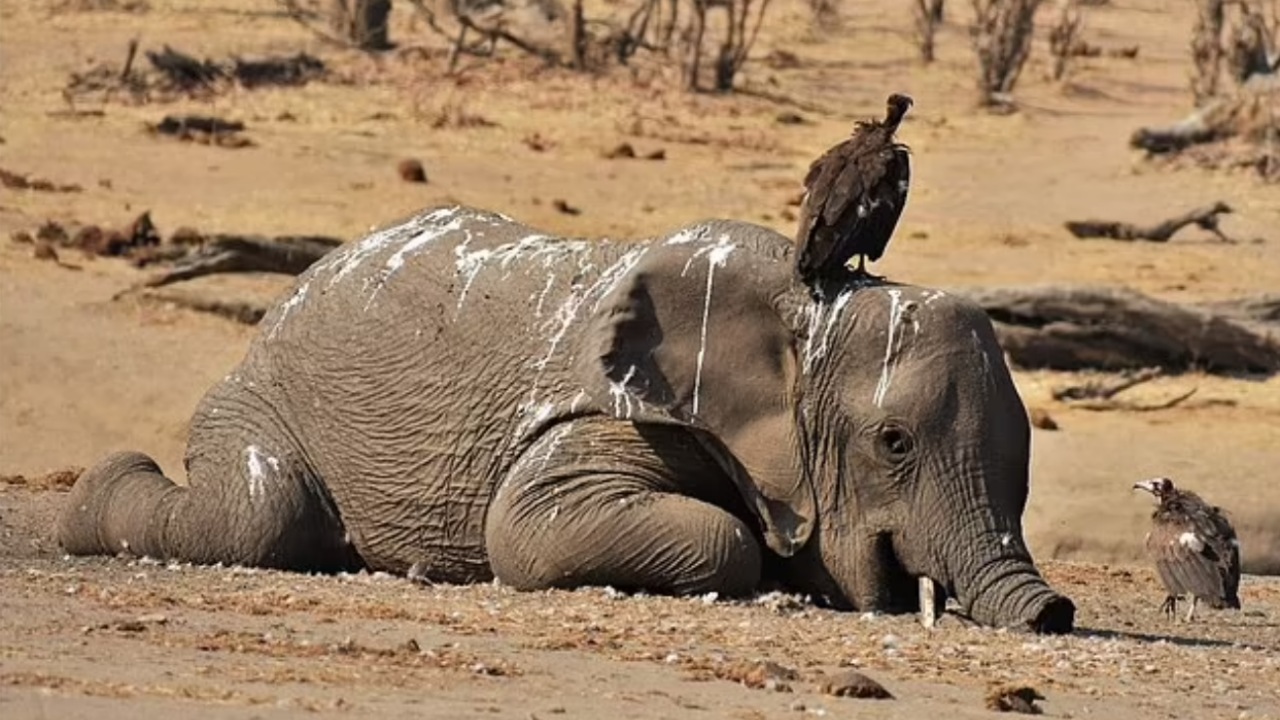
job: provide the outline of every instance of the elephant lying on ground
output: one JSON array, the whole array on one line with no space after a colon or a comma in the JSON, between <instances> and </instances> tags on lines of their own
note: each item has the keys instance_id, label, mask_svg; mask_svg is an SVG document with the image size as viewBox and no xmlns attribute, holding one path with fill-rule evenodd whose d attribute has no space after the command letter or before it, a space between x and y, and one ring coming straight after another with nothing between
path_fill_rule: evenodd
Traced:
<instances>
[{"instance_id":1,"label":"elephant lying on ground","mask_svg":"<svg viewBox=\"0 0 1280 720\"><path fill-rule=\"evenodd\" d=\"M375 569L457 584L492 579L523 589L604 585L655 592L745 594L766 582L810 594L842 609L916 610L916 577L932 577L979 623L1068 633L1075 606L1044 583L1022 539L1021 520L1028 492L1029 425L988 320L978 307L938 291L840 278L809 288L796 279L791 241L759 226L725 220L696 223L664 238L630 242L555 240L497 214L456 207L425 212L332 253L299 278L291 296L266 316L240 367L205 395L193 418L185 463L190 487L174 485L145 454L118 452L80 478L59 525L60 542L73 554L131 553L161 558L315 571Z\"/></svg>"}]
</instances>

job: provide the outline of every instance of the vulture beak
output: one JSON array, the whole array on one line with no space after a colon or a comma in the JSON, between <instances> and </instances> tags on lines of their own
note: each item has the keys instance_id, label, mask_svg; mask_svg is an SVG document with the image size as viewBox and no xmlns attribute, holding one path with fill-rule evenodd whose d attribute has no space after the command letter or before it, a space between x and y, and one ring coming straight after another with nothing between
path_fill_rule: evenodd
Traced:
<instances>
[{"instance_id":1,"label":"vulture beak","mask_svg":"<svg viewBox=\"0 0 1280 720\"><path fill-rule=\"evenodd\" d=\"M1160 482L1160 479L1156 478L1134 483L1131 489L1140 489L1150 493L1153 495L1158 496L1159 492L1158 490Z\"/></svg>"}]
</instances>

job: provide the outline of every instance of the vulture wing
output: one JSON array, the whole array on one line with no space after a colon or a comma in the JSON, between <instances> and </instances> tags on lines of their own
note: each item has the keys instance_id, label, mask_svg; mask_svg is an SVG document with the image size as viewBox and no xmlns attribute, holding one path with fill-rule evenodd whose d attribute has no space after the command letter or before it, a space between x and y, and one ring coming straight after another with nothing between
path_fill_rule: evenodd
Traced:
<instances>
[{"instance_id":1,"label":"vulture wing","mask_svg":"<svg viewBox=\"0 0 1280 720\"><path fill-rule=\"evenodd\" d=\"M1240 605L1237 596L1239 558L1234 532L1220 515L1221 524L1211 517L1196 512L1171 511L1163 507L1156 515L1154 526L1147 540L1147 551L1155 561L1158 574L1170 595L1180 595L1190 593L1216 607Z\"/></svg>"},{"instance_id":2,"label":"vulture wing","mask_svg":"<svg viewBox=\"0 0 1280 720\"><path fill-rule=\"evenodd\" d=\"M807 191L799 229L800 269L805 276L811 276L823 268L841 267L856 255L864 254L874 261L881 256L904 208L910 179L910 159L906 147L889 141L883 127L862 128L855 136L832 148L811 165L805 181Z\"/></svg>"}]
</instances>

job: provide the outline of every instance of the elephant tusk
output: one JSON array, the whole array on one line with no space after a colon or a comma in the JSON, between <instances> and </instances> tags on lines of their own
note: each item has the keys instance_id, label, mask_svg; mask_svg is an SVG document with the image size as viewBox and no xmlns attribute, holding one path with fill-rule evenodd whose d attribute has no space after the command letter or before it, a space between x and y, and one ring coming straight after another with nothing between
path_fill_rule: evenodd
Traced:
<instances>
[{"instance_id":1,"label":"elephant tusk","mask_svg":"<svg viewBox=\"0 0 1280 720\"><path fill-rule=\"evenodd\" d=\"M935 584L930 577L921 575L919 579L919 599L921 624L926 628L932 628L936 625Z\"/></svg>"}]
</instances>

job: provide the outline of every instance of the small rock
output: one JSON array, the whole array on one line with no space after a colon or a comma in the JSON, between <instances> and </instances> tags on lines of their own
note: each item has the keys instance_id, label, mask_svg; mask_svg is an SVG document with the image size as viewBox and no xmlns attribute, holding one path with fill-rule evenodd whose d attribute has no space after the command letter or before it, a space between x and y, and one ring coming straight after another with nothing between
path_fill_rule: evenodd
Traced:
<instances>
[{"instance_id":1,"label":"small rock","mask_svg":"<svg viewBox=\"0 0 1280 720\"><path fill-rule=\"evenodd\" d=\"M524 144L532 150L536 152L543 152L551 148L554 145L549 140L540 135L541 134L536 132L531 135L527 136L523 139Z\"/></svg>"},{"instance_id":2,"label":"small rock","mask_svg":"<svg viewBox=\"0 0 1280 720\"><path fill-rule=\"evenodd\" d=\"M35 242L35 239L32 234L26 231L16 231L10 234L10 238L13 242L21 244L31 244Z\"/></svg>"},{"instance_id":3,"label":"small rock","mask_svg":"<svg viewBox=\"0 0 1280 720\"><path fill-rule=\"evenodd\" d=\"M1033 427L1044 430L1058 430L1059 426L1049 413L1044 408L1030 408L1029 415L1030 422Z\"/></svg>"},{"instance_id":4,"label":"small rock","mask_svg":"<svg viewBox=\"0 0 1280 720\"><path fill-rule=\"evenodd\" d=\"M427 177L425 170L420 161L413 159L403 159L397 165L397 171L401 179L407 182L416 183L427 183Z\"/></svg>"},{"instance_id":5,"label":"small rock","mask_svg":"<svg viewBox=\"0 0 1280 720\"><path fill-rule=\"evenodd\" d=\"M780 113L775 117L775 121L780 124L789 125L801 125L809 122L805 117L793 111L785 111Z\"/></svg>"},{"instance_id":6,"label":"small rock","mask_svg":"<svg viewBox=\"0 0 1280 720\"><path fill-rule=\"evenodd\" d=\"M798 679L798 673L794 670L771 661L766 661L755 664L740 674L740 683L754 689L764 689L779 692L793 692L789 682Z\"/></svg>"},{"instance_id":7,"label":"small rock","mask_svg":"<svg viewBox=\"0 0 1280 720\"><path fill-rule=\"evenodd\" d=\"M629 143L623 142L612 149L604 153L603 157L607 159L633 159L638 156L633 146Z\"/></svg>"},{"instance_id":8,"label":"small rock","mask_svg":"<svg viewBox=\"0 0 1280 720\"><path fill-rule=\"evenodd\" d=\"M581 209L572 206L566 201L562 199L556 199L551 203L555 209L564 214L577 216L581 214Z\"/></svg>"},{"instance_id":9,"label":"small rock","mask_svg":"<svg viewBox=\"0 0 1280 720\"><path fill-rule=\"evenodd\" d=\"M666 154L665 149L661 148L649 152L645 155L645 159L655 161L661 161L666 159Z\"/></svg>"},{"instance_id":10,"label":"small rock","mask_svg":"<svg viewBox=\"0 0 1280 720\"><path fill-rule=\"evenodd\" d=\"M878 682L857 671L851 670L843 670L822 684L821 691L825 694L841 697L850 697L862 699L894 699L893 695Z\"/></svg>"},{"instance_id":11,"label":"small rock","mask_svg":"<svg viewBox=\"0 0 1280 720\"><path fill-rule=\"evenodd\" d=\"M1009 685L998 687L989 692L986 698L986 707L991 710L999 712L1013 712L1025 714L1041 714L1042 710L1035 704L1035 700L1042 700L1046 699L1034 687Z\"/></svg>"},{"instance_id":12,"label":"small rock","mask_svg":"<svg viewBox=\"0 0 1280 720\"><path fill-rule=\"evenodd\" d=\"M35 244L33 251L33 256L35 259L52 261L56 263L60 260L54 246L49 241L41 240Z\"/></svg>"}]
</instances>

